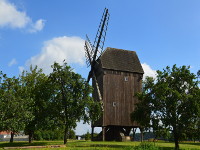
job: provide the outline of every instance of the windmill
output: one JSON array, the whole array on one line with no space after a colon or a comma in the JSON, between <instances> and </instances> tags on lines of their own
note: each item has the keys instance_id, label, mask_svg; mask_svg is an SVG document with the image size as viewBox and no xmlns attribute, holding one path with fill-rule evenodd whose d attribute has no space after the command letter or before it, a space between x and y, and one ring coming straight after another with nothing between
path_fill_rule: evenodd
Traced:
<instances>
[{"instance_id":1,"label":"windmill","mask_svg":"<svg viewBox=\"0 0 200 150\"><path fill-rule=\"evenodd\" d=\"M124 139L130 135L131 130L140 127L137 122L131 122L130 115L135 109L135 104L138 100L134 93L141 92L142 88L142 77L144 72L141 65L139 60L135 51L130 51L121 49L111 48L109 47L104 50L103 48L105 40L108 25L109 17L108 9L105 8L95 39L94 43L93 45L86 34L85 46L86 62L87 66L91 68L88 75L87 81L88 83L92 77L93 94L92 95L94 100L102 102L102 111L103 109L102 117L97 121L92 123L92 138L93 136L94 127L102 127L102 132L98 135L96 140L116 140L120 141Z\"/></svg>"}]
</instances>

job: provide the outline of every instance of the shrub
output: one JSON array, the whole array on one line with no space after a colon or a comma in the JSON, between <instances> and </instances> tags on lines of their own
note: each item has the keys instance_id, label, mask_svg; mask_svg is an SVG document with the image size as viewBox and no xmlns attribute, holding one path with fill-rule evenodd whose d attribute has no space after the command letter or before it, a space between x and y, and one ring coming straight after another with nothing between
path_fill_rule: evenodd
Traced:
<instances>
[{"instance_id":1,"label":"shrub","mask_svg":"<svg viewBox=\"0 0 200 150\"><path fill-rule=\"evenodd\" d=\"M35 131L34 135L34 139L37 140L43 140L41 131Z\"/></svg>"},{"instance_id":2,"label":"shrub","mask_svg":"<svg viewBox=\"0 0 200 150\"><path fill-rule=\"evenodd\" d=\"M70 130L69 133L69 139L76 139L75 131L74 130Z\"/></svg>"},{"instance_id":3,"label":"shrub","mask_svg":"<svg viewBox=\"0 0 200 150\"><path fill-rule=\"evenodd\" d=\"M57 129L55 130L51 131L53 130L39 130L34 133L34 140L62 140L63 138L63 134L62 130Z\"/></svg>"},{"instance_id":4,"label":"shrub","mask_svg":"<svg viewBox=\"0 0 200 150\"><path fill-rule=\"evenodd\" d=\"M88 130L87 133L85 135L85 140L90 140L91 139L91 135Z\"/></svg>"}]
</instances>

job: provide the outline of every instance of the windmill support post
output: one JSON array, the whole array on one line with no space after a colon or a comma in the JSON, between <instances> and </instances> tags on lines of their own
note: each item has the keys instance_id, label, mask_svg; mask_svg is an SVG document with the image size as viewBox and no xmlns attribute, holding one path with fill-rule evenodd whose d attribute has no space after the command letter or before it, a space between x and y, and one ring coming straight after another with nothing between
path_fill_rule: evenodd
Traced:
<instances>
[{"instance_id":1,"label":"windmill support post","mask_svg":"<svg viewBox=\"0 0 200 150\"><path fill-rule=\"evenodd\" d=\"M104 125L102 128L102 140L105 141L106 139L106 127Z\"/></svg>"},{"instance_id":2,"label":"windmill support post","mask_svg":"<svg viewBox=\"0 0 200 150\"><path fill-rule=\"evenodd\" d=\"M133 141L135 141L135 135L137 128L138 127L134 127L133 130L132 142Z\"/></svg>"},{"instance_id":3,"label":"windmill support post","mask_svg":"<svg viewBox=\"0 0 200 150\"><path fill-rule=\"evenodd\" d=\"M141 131L140 138L141 142L143 142L143 136L144 132L143 134L144 129L141 127L140 128L140 133Z\"/></svg>"}]
</instances>

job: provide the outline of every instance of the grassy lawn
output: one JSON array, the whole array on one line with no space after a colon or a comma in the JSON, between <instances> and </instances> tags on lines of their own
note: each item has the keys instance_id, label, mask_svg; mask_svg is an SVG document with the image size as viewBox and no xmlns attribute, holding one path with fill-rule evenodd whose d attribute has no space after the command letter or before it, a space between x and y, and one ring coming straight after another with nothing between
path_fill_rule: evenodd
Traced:
<instances>
[{"instance_id":1,"label":"grassy lawn","mask_svg":"<svg viewBox=\"0 0 200 150\"><path fill-rule=\"evenodd\" d=\"M83 141L69 141L66 146L65 148L37 148L38 149L47 150L51 149L58 150L65 150L63 149L70 150L82 150L80 149L87 150L122 150L134 150L134 147L140 145L140 142L101 142ZM34 141L34 143L30 144L29 144L26 142L16 142L12 143L4 142L0 142L0 149L2 149L5 147L11 147L34 146L38 146L57 145L63 145L63 141ZM186 143L180 143L180 148L183 149L198 149L200 150L200 143L188 142ZM164 142L156 142L155 145L161 149L166 150L173 150L174 148L174 143ZM154 143L153 142L149 142L147 143L152 143L154 146ZM31 150L37 149L35 148L31 148L33 149L28 149Z\"/></svg>"}]
</instances>

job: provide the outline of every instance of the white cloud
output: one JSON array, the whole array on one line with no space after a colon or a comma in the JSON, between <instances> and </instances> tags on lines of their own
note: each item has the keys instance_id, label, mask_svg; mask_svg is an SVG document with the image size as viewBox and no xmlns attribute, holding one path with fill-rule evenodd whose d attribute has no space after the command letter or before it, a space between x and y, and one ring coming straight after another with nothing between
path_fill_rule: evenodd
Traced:
<instances>
[{"instance_id":1,"label":"white cloud","mask_svg":"<svg viewBox=\"0 0 200 150\"><path fill-rule=\"evenodd\" d=\"M153 70L148 64L144 63L142 63L142 65L144 72L143 78L144 80L147 76L151 77L156 78L157 72L156 74L156 70Z\"/></svg>"},{"instance_id":2,"label":"white cloud","mask_svg":"<svg viewBox=\"0 0 200 150\"><path fill-rule=\"evenodd\" d=\"M31 29L30 27L29 32L34 33L38 31L40 31L44 28L45 24L45 20L41 19L37 20L35 24L32 24Z\"/></svg>"},{"instance_id":3,"label":"white cloud","mask_svg":"<svg viewBox=\"0 0 200 150\"><path fill-rule=\"evenodd\" d=\"M41 50L40 54L37 55L30 58L26 63L26 67L28 67L32 64L33 66L37 65L38 67L43 69L44 72L48 74L49 73L52 71L51 66L54 62L63 63L63 60L67 60L65 61L70 64L75 64L84 65L84 40L79 37L71 37L63 36L61 37L57 37L52 39L48 41L45 41L44 44L43 48Z\"/></svg>"},{"instance_id":4,"label":"white cloud","mask_svg":"<svg viewBox=\"0 0 200 150\"><path fill-rule=\"evenodd\" d=\"M0 0L0 27L20 28L31 28L27 30L31 31L29 30L36 32L42 30L44 26L44 20L40 19L34 23L32 21L30 17L26 15L26 12L21 11L17 10L16 6L8 1L9 0Z\"/></svg>"},{"instance_id":5,"label":"white cloud","mask_svg":"<svg viewBox=\"0 0 200 150\"><path fill-rule=\"evenodd\" d=\"M25 14L27 13L18 11L14 5L14 4L9 3L7 0L0 0L0 26L5 27L3 26L8 26L14 28L22 28L26 26L30 21L30 18Z\"/></svg>"},{"instance_id":6,"label":"white cloud","mask_svg":"<svg viewBox=\"0 0 200 150\"><path fill-rule=\"evenodd\" d=\"M9 68L10 67L14 65L18 63L17 62L15 58L13 58L8 64Z\"/></svg>"}]
</instances>

